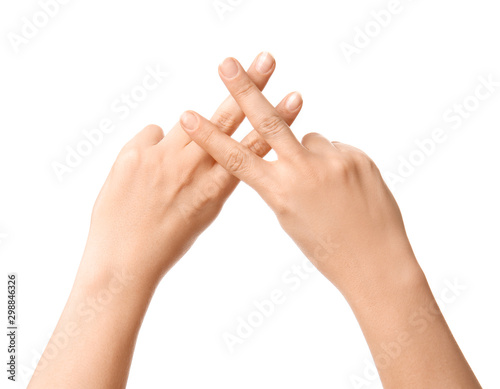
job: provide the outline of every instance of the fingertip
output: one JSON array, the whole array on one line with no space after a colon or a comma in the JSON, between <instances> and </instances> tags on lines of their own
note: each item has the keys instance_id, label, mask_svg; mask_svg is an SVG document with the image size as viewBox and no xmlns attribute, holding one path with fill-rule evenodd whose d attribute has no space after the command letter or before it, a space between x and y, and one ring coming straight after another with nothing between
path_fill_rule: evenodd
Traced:
<instances>
[{"instance_id":1,"label":"fingertip","mask_svg":"<svg viewBox=\"0 0 500 389\"><path fill-rule=\"evenodd\" d=\"M197 129L199 125L199 120L198 116L195 112L191 111L186 111L181 115L180 122L180 123L184 130L189 131L193 131Z\"/></svg>"},{"instance_id":2,"label":"fingertip","mask_svg":"<svg viewBox=\"0 0 500 389\"><path fill-rule=\"evenodd\" d=\"M273 70L274 70L276 62L274 57L269 52L265 51L259 54L256 59L255 66L256 70L260 73L263 74L267 74Z\"/></svg>"},{"instance_id":3,"label":"fingertip","mask_svg":"<svg viewBox=\"0 0 500 389\"><path fill-rule=\"evenodd\" d=\"M302 107L303 103L303 100L302 95L298 92L292 92L286 99L285 106L288 111L293 112L297 110Z\"/></svg>"},{"instance_id":4,"label":"fingertip","mask_svg":"<svg viewBox=\"0 0 500 389\"><path fill-rule=\"evenodd\" d=\"M232 79L236 77L238 75L240 66L238 61L235 58L231 57L227 57L219 66L219 71L220 75L227 79Z\"/></svg>"}]
</instances>

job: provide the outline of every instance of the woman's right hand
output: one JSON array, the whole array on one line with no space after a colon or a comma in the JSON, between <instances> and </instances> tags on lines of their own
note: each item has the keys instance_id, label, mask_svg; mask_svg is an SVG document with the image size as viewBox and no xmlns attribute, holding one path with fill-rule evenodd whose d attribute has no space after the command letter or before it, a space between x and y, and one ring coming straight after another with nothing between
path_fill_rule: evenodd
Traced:
<instances>
[{"instance_id":1,"label":"woman's right hand","mask_svg":"<svg viewBox=\"0 0 500 389\"><path fill-rule=\"evenodd\" d=\"M316 133L307 134L300 144L286 123L253 83L239 64L234 59L227 59L219 69L223 81L254 127L277 154L278 161L269 162L257 157L247 148L223 133L209 121L194 112L190 126L182 122L184 130L221 165L234 175L254 188L275 212L282 226L312 262L344 295L354 311L374 358L384 388L481 388L452 335L412 251L397 204L372 160L360 150L344 144L330 141Z\"/></svg>"},{"instance_id":2,"label":"woman's right hand","mask_svg":"<svg viewBox=\"0 0 500 389\"><path fill-rule=\"evenodd\" d=\"M349 298L359 299L372 294L374 283L381 285L421 274L407 237L399 208L372 160L363 152L349 145L330 141L316 133L307 134L300 143L275 108L270 104L237 61L228 58L219 69L221 78L254 127L277 154L279 160L271 162L259 158L247 148L223 133L208 120L193 112L192 128L181 122L189 136L235 176L252 186L275 212L282 226L316 267Z\"/></svg>"}]
</instances>

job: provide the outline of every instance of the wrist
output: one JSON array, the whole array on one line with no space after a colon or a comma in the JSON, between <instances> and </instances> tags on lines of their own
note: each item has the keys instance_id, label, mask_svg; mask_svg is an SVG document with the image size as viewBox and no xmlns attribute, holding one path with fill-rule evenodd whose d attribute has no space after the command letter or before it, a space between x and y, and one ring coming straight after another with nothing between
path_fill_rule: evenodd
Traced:
<instances>
[{"instance_id":1,"label":"wrist","mask_svg":"<svg viewBox=\"0 0 500 389\"><path fill-rule=\"evenodd\" d=\"M77 323L82 332L92 333L96 327L105 326L112 326L119 322L124 334L135 334L139 329L155 290L156 283L146 283L141 277L125 268L117 268L106 266L91 265L91 261L82 261L75 280L65 311L65 316L71 318L72 322Z\"/></svg>"},{"instance_id":2,"label":"wrist","mask_svg":"<svg viewBox=\"0 0 500 389\"><path fill-rule=\"evenodd\" d=\"M151 297L161 279L157 272L152 271L150 266L145 265L148 261L130 252L125 252L124 250L102 249L87 245L78 270L73 289L79 292L96 296L112 295L117 300L122 298L127 299L129 295L136 295L143 299Z\"/></svg>"},{"instance_id":3,"label":"wrist","mask_svg":"<svg viewBox=\"0 0 500 389\"><path fill-rule=\"evenodd\" d=\"M194 241L191 231L185 231L178 221L171 221L166 228L158 229L155 234L148 230L140 234L136 232L127 234L123 233L111 233L109 226L101 228L92 224L80 267L83 273L88 273L95 277L97 272L119 274L123 272L131 273L135 278L147 288L151 286L156 287L164 276L187 251Z\"/></svg>"},{"instance_id":4,"label":"wrist","mask_svg":"<svg viewBox=\"0 0 500 389\"><path fill-rule=\"evenodd\" d=\"M403 296L410 296L423 293L429 290L426 278L413 253L411 252L388 255L369 261L369 265L363 266L361 271L341 290L350 305L354 311L362 311L379 306L387 305L388 303L395 304L394 299Z\"/></svg>"},{"instance_id":5,"label":"wrist","mask_svg":"<svg viewBox=\"0 0 500 389\"><path fill-rule=\"evenodd\" d=\"M378 273L373 271L369 280L364 282L363 286L351 291L346 298L361 327L366 335L370 334L381 341L387 336L389 340L394 338L395 334L410 332L415 330L415 318L421 315L432 317L432 320L442 316L423 272L413 256L414 260L399 258L394 267Z\"/></svg>"}]
</instances>

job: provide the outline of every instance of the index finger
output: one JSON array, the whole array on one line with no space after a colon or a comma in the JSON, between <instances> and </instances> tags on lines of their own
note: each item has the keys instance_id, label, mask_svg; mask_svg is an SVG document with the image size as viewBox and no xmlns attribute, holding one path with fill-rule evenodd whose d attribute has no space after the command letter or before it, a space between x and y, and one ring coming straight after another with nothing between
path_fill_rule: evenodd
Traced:
<instances>
[{"instance_id":1,"label":"index finger","mask_svg":"<svg viewBox=\"0 0 500 389\"><path fill-rule=\"evenodd\" d=\"M241 144L222 131L214 124L202 116L192 111L185 111L181 117L180 123L184 130L190 137L196 143L209 154L223 167L234 176L251 186L258 191L263 185L267 178L268 170L268 163L256 155L247 147Z\"/></svg>"},{"instance_id":2,"label":"index finger","mask_svg":"<svg viewBox=\"0 0 500 389\"><path fill-rule=\"evenodd\" d=\"M220 128L223 132L232 135L238 127L243 121L245 116L238 104L234 100L232 96L228 96L218 108L210 120ZM271 77L276 67L276 62L273 56L266 52L262 52L253 61L248 70L249 75L259 89L263 90ZM159 144L166 145L172 142L179 147L185 147L191 143L191 139L185 134L179 122L174 127L164 138Z\"/></svg>"},{"instance_id":3,"label":"index finger","mask_svg":"<svg viewBox=\"0 0 500 389\"><path fill-rule=\"evenodd\" d=\"M239 63L233 58L227 58L219 67L219 73L228 90L241 108L253 126L276 152L278 156L284 156L293 154L304 150L286 123L281 117L274 107L264 96ZM291 104L295 103L292 99Z\"/></svg>"}]
</instances>

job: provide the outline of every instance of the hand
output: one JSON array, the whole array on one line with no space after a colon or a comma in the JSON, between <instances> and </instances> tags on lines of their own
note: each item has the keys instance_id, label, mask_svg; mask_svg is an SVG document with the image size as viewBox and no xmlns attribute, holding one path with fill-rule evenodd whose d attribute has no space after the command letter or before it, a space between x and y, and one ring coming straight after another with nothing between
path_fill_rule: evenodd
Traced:
<instances>
[{"instance_id":1,"label":"hand","mask_svg":"<svg viewBox=\"0 0 500 389\"><path fill-rule=\"evenodd\" d=\"M178 123L165 137L162 129L154 125L148 126L127 144L120 153L101 191L94 207L89 238L84 258L92 258L92 264L86 268L94 269L97 260L98 268L120 269L125 266L129 271L148 273L143 275L149 282L152 277L158 279L181 257L199 235L216 217L225 201L239 182L217 163L185 134ZM213 126L229 137L244 119L243 113L231 96L220 107L211 120ZM275 60L270 54L262 53L249 68L249 75L258 89L263 89L275 68ZM290 125L301 110L301 100L294 95L286 97L276 109ZM253 131L241 142L257 158L264 156L271 149L257 132ZM290 110L287 102L292 100L296 103Z\"/></svg>"},{"instance_id":2,"label":"hand","mask_svg":"<svg viewBox=\"0 0 500 389\"><path fill-rule=\"evenodd\" d=\"M219 69L223 81L254 127L276 152L279 160L271 162L258 158L243 144L238 143L201 116L192 112L185 114L182 124L189 136L202 147L232 174L255 188L276 214L282 226L307 256L328 279L338 287L350 304L363 331L378 369L384 388L481 388L448 328L410 246L399 209L373 161L359 149L337 142L331 142L319 134L310 133L299 143L278 111L273 108L235 59L227 59ZM422 312L427 315L422 327Z\"/></svg>"},{"instance_id":3,"label":"hand","mask_svg":"<svg viewBox=\"0 0 500 389\"><path fill-rule=\"evenodd\" d=\"M155 288L161 278L192 244L196 238L216 217L225 201L239 182L189 138L178 124L165 136L158 126L148 126L126 145L120 153L99 195L93 210L90 232L84 255L70 296L60 320L29 385L29 389L62 387L81 388L124 388L138 332ZM212 118L213 126L229 137L244 119L244 113L230 96L220 107ZM269 55L263 54L250 66L249 75L258 88L263 88L274 71L276 61ZM301 109L300 96L288 96L276 109L291 124ZM242 142L259 158L265 155L271 148L254 130ZM104 349L106 353L96 353L95 349Z\"/></svg>"},{"instance_id":4,"label":"hand","mask_svg":"<svg viewBox=\"0 0 500 389\"><path fill-rule=\"evenodd\" d=\"M181 121L186 133L232 174L252 186L275 212L281 225L311 261L348 297L359 298L362 291L366 296L374 291L368 289L378 280L393 281L419 270L407 237L399 209L373 161L359 149L337 142L331 142L317 133L310 133L299 143L280 114L265 98L246 72L235 59L227 59L220 67L221 78L254 127L277 154L278 161L268 162L258 157L246 146L237 142L225 134L210 122L194 112L188 112L183 117L191 116L189 122Z\"/></svg>"}]
</instances>

